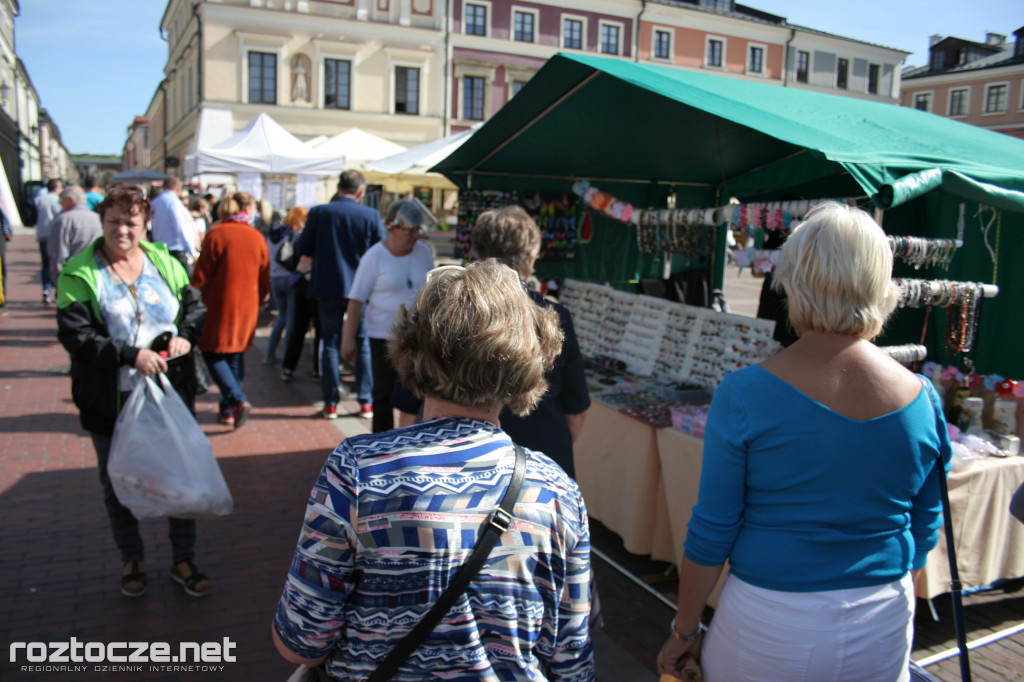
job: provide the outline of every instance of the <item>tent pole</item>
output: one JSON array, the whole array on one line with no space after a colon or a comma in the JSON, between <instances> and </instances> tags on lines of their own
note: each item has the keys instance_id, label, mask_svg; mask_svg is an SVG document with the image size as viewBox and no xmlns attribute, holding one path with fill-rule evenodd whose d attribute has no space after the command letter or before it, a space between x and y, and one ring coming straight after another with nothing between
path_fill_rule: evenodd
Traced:
<instances>
[{"instance_id":1,"label":"tent pole","mask_svg":"<svg viewBox=\"0 0 1024 682\"><path fill-rule=\"evenodd\" d=\"M579 90L588 84L603 72L596 70L533 118L499 145L492 150L482 158L473 166L469 170L470 172L474 171L493 156L525 132L551 111L573 95Z\"/></svg>"}]
</instances>

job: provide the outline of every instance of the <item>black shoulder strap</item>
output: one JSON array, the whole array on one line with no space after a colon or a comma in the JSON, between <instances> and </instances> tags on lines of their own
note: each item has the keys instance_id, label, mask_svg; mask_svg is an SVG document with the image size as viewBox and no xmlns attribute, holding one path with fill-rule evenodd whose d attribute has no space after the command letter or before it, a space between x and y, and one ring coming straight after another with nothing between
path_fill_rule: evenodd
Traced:
<instances>
[{"instance_id":1,"label":"black shoulder strap","mask_svg":"<svg viewBox=\"0 0 1024 682\"><path fill-rule=\"evenodd\" d=\"M465 591L469 584L482 567L502 534L509 529L513 519L512 512L521 492L527 457L522 447L515 444L516 459L515 465L509 485L499 506L482 526L482 532L468 560L431 609L398 644L374 672L367 678L367 682L384 682L389 679L435 628L441 620Z\"/></svg>"}]
</instances>

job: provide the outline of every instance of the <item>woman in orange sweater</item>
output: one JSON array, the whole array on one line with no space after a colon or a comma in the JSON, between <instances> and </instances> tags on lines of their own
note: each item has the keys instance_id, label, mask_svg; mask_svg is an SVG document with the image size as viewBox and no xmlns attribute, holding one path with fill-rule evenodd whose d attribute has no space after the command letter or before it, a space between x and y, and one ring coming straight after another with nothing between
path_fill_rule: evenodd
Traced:
<instances>
[{"instance_id":1,"label":"woman in orange sweater","mask_svg":"<svg viewBox=\"0 0 1024 682\"><path fill-rule=\"evenodd\" d=\"M247 419L252 408L243 391L244 367L244 352L252 345L261 303L269 295L269 255L265 239L250 223L256 204L248 193L238 192L221 200L218 209L219 223L208 231L192 277L192 285L202 292L207 314L198 346L221 393L219 423L239 428Z\"/></svg>"}]
</instances>

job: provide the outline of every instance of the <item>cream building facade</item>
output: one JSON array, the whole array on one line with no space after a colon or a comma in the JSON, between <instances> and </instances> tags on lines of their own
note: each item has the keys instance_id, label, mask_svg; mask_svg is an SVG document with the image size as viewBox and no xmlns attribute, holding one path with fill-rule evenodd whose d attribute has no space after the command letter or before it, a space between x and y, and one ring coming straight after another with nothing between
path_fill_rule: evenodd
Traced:
<instances>
[{"instance_id":1,"label":"cream building facade","mask_svg":"<svg viewBox=\"0 0 1024 682\"><path fill-rule=\"evenodd\" d=\"M145 117L149 122L150 167L181 176L185 157L194 152L200 139L207 145L224 139L264 112L301 140L332 136L356 127L409 148L467 128L494 115L557 52L591 53L725 75L893 103L899 100L901 64L908 52L821 32L728 0L564 0L560 2L505 0L169 0L160 26L169 48L164 80L157 88ZM231 112L213 124L212 110Z\"/></svg>"}]
</instances>

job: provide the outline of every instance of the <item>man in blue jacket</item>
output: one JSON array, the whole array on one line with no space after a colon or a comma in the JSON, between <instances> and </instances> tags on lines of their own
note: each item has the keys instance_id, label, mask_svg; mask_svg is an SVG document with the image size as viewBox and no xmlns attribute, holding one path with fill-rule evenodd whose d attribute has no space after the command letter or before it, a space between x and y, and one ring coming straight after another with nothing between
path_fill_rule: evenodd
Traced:
<instances>
[{"instance_id":1,"label":"man in blue jacket","mask_svg":"<svg viewBox=\"0 0 1024 682\"><path fill-rule=\"evenodd\" d=\"M339 381L339 355L343 320L348 301L347 294L360 259L371 246L386 237L379 212L360 204L365 188L365 178L359 171L350 170L341 173L336 196L329 203L311 208L306 224L295 245L295 253L312 258L308 296L318 300L322 339L321 382L324 407L321 413L327 419L336 419ZM372 376L370 372L370 351L363 324L360 320L358 336L359 352L355 367L356 389L362 416L372 416Z\"/></svg>"}]
</instances>

